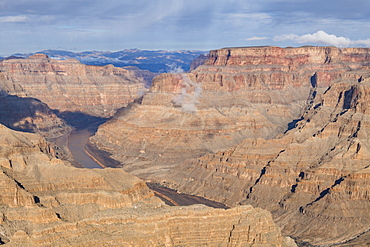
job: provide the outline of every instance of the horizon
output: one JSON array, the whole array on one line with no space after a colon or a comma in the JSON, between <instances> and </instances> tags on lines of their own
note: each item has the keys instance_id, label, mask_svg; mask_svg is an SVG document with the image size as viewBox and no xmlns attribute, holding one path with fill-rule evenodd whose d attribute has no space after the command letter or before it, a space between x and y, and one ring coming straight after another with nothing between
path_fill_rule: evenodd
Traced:
<instances>
[{"instance_id":1,"label":"horizon","mask_svg":"<svg viewBox=\"0 0 370 247\"><path fill-rule=\"evenodd\" d=\"M47 49L35 51L26 52L22 53L18 52L10 54L0 54L0 57L2 57L6 58L11 56L22 55L28 55L30 56L34 54L39 54L37 53L43 54L43 52L52 51L54 51L69 52L77 54L77 53L96 52L109 53L113 53L120 52L128 50L149 51L158 52L162 51L167 52L186 51L193 52L205 52L207 53L213 50L227 49L250 48L273 47L278 47L284 49L294 48L315 47L331 47L341 49L351 48L370 49L370 47L359 46L343 47L339 47L331 45L310 45L292 46L288 46L282 47L284 46L268 45L262 45L260 46L250 46L228 47L222 47L214 49L208 50L198 50L194 49L190 50L182 49L173 50L157 49L150 49L128 48L124 48L120 50L116 50L112 51L108 50L95 50L97 49L89 50L85 50L77 51L57 49Z\"/></svg>"},{"instance_id":2,"label":"horizon","mask_svg":"<svg viewBox=\"0 0 370 247\"><path fill-rule=\"evenodd\" d=\"M370 47L370 36L364 31L370 28L370 16L368 12L370 4L367 0L355 0L350 2L342 0L331 0L324 2L303 0L299 1L283 0L277 2L273 0L263 0L256 3L247 3L242 0L205 0L201 2L193 0L160 0L148 3L142 0L107 1L91 0L67 0L63 1L49 0L3 0L0 4L0 31L4 38L0 42L0 55L8 55L46 50L60 50L76 52L96 50L97 51L119 51L124 49L157 50L175 51L180 50L190 50L207 51L228 47L271 46L284 47L310 45L346 47Z\"/></svg>"}]
</instances>

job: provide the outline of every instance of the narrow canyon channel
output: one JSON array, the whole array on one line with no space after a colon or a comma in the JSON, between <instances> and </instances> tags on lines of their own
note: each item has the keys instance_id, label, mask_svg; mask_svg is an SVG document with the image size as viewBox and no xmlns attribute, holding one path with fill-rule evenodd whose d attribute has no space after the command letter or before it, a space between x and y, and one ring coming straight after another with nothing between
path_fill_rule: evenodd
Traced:
<instances>
[{"instance_id":1,"label":"narrow canyon channel","mask_svg":"<svg viewBox=\"0 0 370 247\"><path fill-rule=\"evenodd\" d=\"M67 146L75 161L79 163L83 167L91 169L98 168L104 168L98 163L99 157L94 157L97 153L91 154L86 150L86 146L90 137L94 134L97 126L101 124L101 122L91 124L84 128L82 128L73 131L69 134ZM183 206L195 204L203 204L211 207L218 208L228 208L227 206L221 203L209 200L202 197L179 193L174 190L153 184L148 184L148 186L155 194L158 197L162 200L168 205L173 206Z\"/></svg>"}]
</instances>

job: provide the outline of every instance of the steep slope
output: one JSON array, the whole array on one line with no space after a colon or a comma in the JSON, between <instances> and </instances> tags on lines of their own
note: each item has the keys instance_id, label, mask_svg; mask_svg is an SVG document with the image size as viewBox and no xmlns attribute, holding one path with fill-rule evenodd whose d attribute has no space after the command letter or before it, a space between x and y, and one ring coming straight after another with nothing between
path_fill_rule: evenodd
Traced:
<instances>
[{"instance_id":1,"label":"steep slope","mask_svg":"<svg viewBox=\"0 0 370 247\"><path fill-rule=\"evenodd\" d=\"M118 108L125 106L136 98L146 90L143 82L141 82L127 70L109 65L103 67L97 66L89 66L82 64L75 59L63 60L53 60L42 54L37 54L25 59L11 59L2 61L0 65L0 75L1 87L9 93L21 96L26 96L36 98L47 104L52 109L61 112L80 112L88 115L100 117L109 117L113 115Z\"/></svg>"},{"instance_id":2,"label":"steep slope","mask_svg":"<svg viewBox=\"0 0 370 247\"><path fill-rule=\"evenodd\" d=\"M293 48L265 47L249 47L247 48L228 48L212 51L205 63L189 74L163 74L155 78L149 92L145 95L140 103L132 104L130 108L118 112L113 120L100 127L92 142L101 149L112 153L114 158L124 164L124 169L144 178L161 179L165 177L170 168L188 158L199 157L204 154L217 152L240 142L246 138L257 137L271 139L284 132L292 121L300 116L304 110L304 106L317 94L325 90L333 81L343 77L351 77L352 75L344 72L362 67L364 63L368 63L370 49L340 49L332 47L309 47Z\"/></svg>"},{"instance_id":3,"label":"steep slope","mask_svg":"<svg viewBox=\"0 0 370 247\"><path fill-rule=\"evenodd\" d=\"M365 67L342 74L342 78L358 78L356 79L343 79L333 84L322 94L317 94L307 106L306 111L296 124L295 128L276 138L269 140L258 138L246 139L241 143L216 154L208 154L201 158L188 161L173 169L170 174L173 174L166 184L183 192L199 195L232 205L239 203L261 207L271 211L276 221L283 229L283 233L312 244L323 244L344 243L369 231L370 227L370 149L369 136L370 106L367 98L370 93L370 67ZM365 234L363 239L359 238L356 243L361 244L368 243Z\"/></svg>"},{"instance_id":4,"label":"steep slope","mask_svg":"<svg viewBox=\"0 0 370 247\"><path fill-rule=\"evenodd\" d=\"M11 246L120 246L177 246L181 245L192 246L229 246L237 244L245 246L295 246L291 239L282 237L279 230L272 220L271 214L262 209L245 206L227 210L210 208L198 205L189 207L170 207L163 204L146 185L143 181L119 169L81 169L72 167L69 163L56 158L52 146L37 134L15 132L0 124L0 185L1 189L0 200L0 245Z\"/></svg>"},{"instance_id":5,"label":"steep slope","mask_svg":"<svg viewBox=\"0 0 370 247\"><path fill-rule=\"evenodd\" d=\"M48 139L57 138L69 132L72 128L66 124L66 122L56 116L52 110L45 104L34 98L20 97L14 95L10 95L4 91L0 91L0 123L14 130L41 134Z\"/></svg>"}]
</instances>

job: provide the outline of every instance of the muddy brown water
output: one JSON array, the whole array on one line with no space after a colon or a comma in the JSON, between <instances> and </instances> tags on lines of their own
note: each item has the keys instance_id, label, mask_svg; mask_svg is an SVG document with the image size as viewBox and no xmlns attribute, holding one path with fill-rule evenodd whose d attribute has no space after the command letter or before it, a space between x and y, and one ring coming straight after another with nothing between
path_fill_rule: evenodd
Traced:
<instances>
[{"instance_id":1,"label":"muddy brown water","mask_svg":"<svg viewBox=\"0 0 370 247\"><path fill-rule=\"evenodd\" d=\"M68 137L68 141L67 146L73 157L80 165L86 168L92 169L97 168L103 168L100 164L95 161L100 159L96 156L94 160L91 156L95 156L96 153L89 154L86 149L86 146L90 137L95 133L89 125L89 127L81 129L76 130L70 133ZM168 188L154 184L148 183L148 187L155 192L155 195L165 202L167 205L174 206L183 206L197 204L203 204L211 207L218 208L228 208L227 206L221 203L209 200L202 197L180 193Z\"/></svg>"},{"instance_id":2,"label":"muddy brown water","mask_svg":"<svg viewBox=\"0 0 370 247\"><path fill-rule=\"evenodd\" d=\"M100 165L93 159L88 155L85 149L86 145L88 142L89 137L93 135L89 129L85 128L87 129L82 129L73 131L68 137L68 148L72 155L75 160L76 161L81 165L86 168L91 168L89 169L98 168L102 168L102 166Z\"/></svg>"}]
</instances>

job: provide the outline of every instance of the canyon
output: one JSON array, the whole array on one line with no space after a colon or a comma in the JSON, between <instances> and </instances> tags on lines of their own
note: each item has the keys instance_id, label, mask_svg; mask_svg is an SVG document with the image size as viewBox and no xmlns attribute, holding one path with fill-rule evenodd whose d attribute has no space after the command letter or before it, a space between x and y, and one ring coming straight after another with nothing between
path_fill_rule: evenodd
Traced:
<instances>
[{"instance_id":1,"label":"canyon","mask_svg":"<svg viewBox=\"0 0 370 247\"><path fill-rule=\"evenodd\" d=\"M200 205L185 207L171 207L163 204L146 185L144 181L117 168L95 169L74 168L69 162L57 159L51 145L40 134L16 132L0 124L0 186L2 192L0 196L0 243L9 246L79 246L94 245L117 246L198 246L202 245L215 246L232 246L236 244L246 246L296 246L291 239L282 237L279 228L275 225L269 212L252 206L242 206L231 209L215 209Z\"/></svg>"},{"instance_id":2,"label":"canyon","mask_svg":"<svg viewBox=\"0 0 370 247\"><path fill-rule=\"evenodd\" d=\"M365 48L306 47L294 48L265 47L249 47L245 48L228 48L212 51L204 64L187 74L163 74L155 78L150 89L139 102L133 103L127 108L118 111L112 119L100 127L90 141L120 162L125 170L149 182L155 182L182 192L200 196L224 203L231 207L242 204L248 204L269 210L285 235L291 236L301 243L320 245L345 243L362 235L365 240L369 227L369 193L367 137L367 109L366 96L368 92L370 50Z\"/></svg>"},{"instance_id":3,"label":"canyon","mask_svg":"<svg viewBox=\"0 0 370 247\"><path fill-rule=\"evenodd\" d=\"M112 66L88 66L72 59L63 61L51 59L39 53L26 59L12 59L1 61L0 76L4 105L14 105L0 120L2 135L6 136L0 150L4 190L8 191L2 198L1 242L15 246L25 242L35 246L72 243L77 246L100 243L140 246L146 241L152 246L198 246L202 244L213 246L295 246L293 239L300 245L367 246L370 233L370 198L368 124L369 118L367 97L370 92L370 49L365 48L307 47L298 48L262 47L226 48L215 50L193 62L191 72L164 73L157 76L149 83L150 77L140 70L119 68ZM101 123L85 149L105 165L105 169L88 169L73 167L76 163L66 144L66 138L74 128L81 131L95 121ZM158 199L146 183L154 189L163 187L225 204L230 209L215 209L199 205L170 207ZM20 109L24 114L11 116L13 109ZM37 222L40 214L46 215L43 222Z\"/></svg>"},{"instance_id":4,"label":"canyon","mask_svg":"<svg viewBox=\"0 0 370 247\"><path fill-rule=\"evenodd\" d=\"M85 66L74 60L64 61L53 60L42 54L38 54L25 59L10 59L2 62L1 71L2 104L0 119L4 125L0 125L0 163L2 192L0 196L0 243L9 246L82 246L90 245L149 246L197 246L201 245L216 246L232 246L236 244L246 246L296 246L293 240L287 237L283 237L268 211L250 206L244 206L228 209L215 209L200 205L171 207L166 205L149 189L144 181L118 168L91 169L73 167L78 164L70 162L71 156L65 146L69 139L71 145L79 145L78 134L85 135L98 121L104 121L113 114L114 109L125 105L140 96L140 90L145 91L145 83L128 71L110 66L100 67ZM93 95L103 90L109 95L113 101L102 101ZM77 144L67 136L77 134Z\"/></svg>"},{"instance_id":5,"label":"canyon","mask_svg":"<svg viewBox=\"0 0 370 247\"><path fill-rule=\"evenodd\" d=\"M36 54L24 59L11 59L2 61L0 66L1 76L1 87L9 94L16 95L20 97L30 97L36 98L48 105L51 109L56 110L62 115L66 115L69 113L80 113L96 117L108 118L112 116L116 110L127 105L129 103L145 92L145 82L134 76L130 71L110 65L104 66L92 66L81 64L77 59L59 60L50 59L45 54Z\"/></svg>"}]
</instances>

